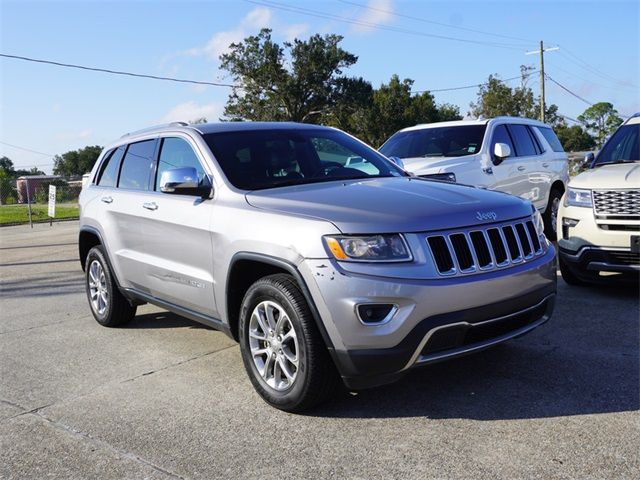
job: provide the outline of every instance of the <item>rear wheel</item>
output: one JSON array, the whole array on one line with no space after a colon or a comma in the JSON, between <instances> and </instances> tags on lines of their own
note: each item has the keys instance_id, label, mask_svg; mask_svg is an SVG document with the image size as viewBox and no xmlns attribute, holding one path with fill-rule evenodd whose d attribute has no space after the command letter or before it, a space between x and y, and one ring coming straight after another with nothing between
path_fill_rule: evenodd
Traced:
<instances>
[{"instance_id":1,"label":"rear wheel","mask_svg":"<svg viewBox=\"0 0 640 480\"><path fill-rule=\"evenodd\" d=\"M562 193L557 187L551 189L547 206L545 211L542 216L544 224L544 231L545 235L550 241L557 241L557 219Z\"/></svg>"},{"instance_id":2,"label":"rear wheel","mask_svg":"<svg viewBox=\"0 0 640 480\"><path fill-rule=\"evenodd\" d=\"M131 305L118 289L101 246L99 245L92 248L88 253L85 264L85 281L87 297L91 308L92 313L97 322L104 326L113 327L125 324L135 317L136 307Z\"/></svg>"},{"instance_id":3,"label":"rear wheel","mask_svg":"<svg viewBox=\"0 0 640 480\"><path fill-rule=\"evenodd\" d=\"M267 403L279 409L292 412L308 409L328 399L333 393L337 384L337 375L331 359L314 322L309 307L296 282L291 276L284 274L275 274L263 278L254 283L246 293L242 303L239 334L243 362L254 388Z\"/></svg>"}]
</instances>

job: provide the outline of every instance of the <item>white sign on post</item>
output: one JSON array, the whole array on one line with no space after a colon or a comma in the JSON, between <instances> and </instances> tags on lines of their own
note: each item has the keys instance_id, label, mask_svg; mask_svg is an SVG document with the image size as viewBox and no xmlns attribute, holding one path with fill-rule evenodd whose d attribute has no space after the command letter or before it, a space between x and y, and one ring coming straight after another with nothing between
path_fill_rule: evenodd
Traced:
<instances>
[{"instance_id":1,"label":"white sign on post","mask_svg":"<svg viewBox=\"0 0 640 480\"><path fill-rule=\"evenodd\" d=\"M55 216L56 198L56 186L52 185L49 185L48 208L48 215L49 217L54 218Z\"/></svg>"}]
</instances>

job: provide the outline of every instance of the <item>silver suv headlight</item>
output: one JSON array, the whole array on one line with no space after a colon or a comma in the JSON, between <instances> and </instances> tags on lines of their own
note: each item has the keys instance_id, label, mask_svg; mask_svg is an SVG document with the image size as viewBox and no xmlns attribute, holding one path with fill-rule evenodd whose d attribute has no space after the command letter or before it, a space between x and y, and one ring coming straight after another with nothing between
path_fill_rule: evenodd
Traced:
<instances>
[{"instance_id":1,"label":"silver suv headlight","mask_svg":"<svg viewBox=\"0 0 640 480\"><path fill-rule=\"evenodd\" d=\"M593 203L592 202L592 191L585 189L578 189L569 187L566 194L564 204L566 206L573 206L591 208Z\"/></svg>"},{"instance_id":2,"label":"silver suv headlight","mask_svg":"<svg viewBox=\"0 0 640 480\"><path fill-rule=\"evenodd\" d=\"M398 234L382 234L378 235L354 236L325 236L324 240L330 252L337 260L342 261L383 262L400 262L412 260L412 256L408 246L402 235Z\"/></svg>"}]
</instances>

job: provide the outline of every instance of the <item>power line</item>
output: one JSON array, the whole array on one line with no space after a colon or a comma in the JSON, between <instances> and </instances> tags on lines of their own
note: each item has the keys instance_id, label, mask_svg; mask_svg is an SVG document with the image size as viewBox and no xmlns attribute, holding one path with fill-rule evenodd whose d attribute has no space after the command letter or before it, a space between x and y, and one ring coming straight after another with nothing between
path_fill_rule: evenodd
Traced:
<instances>
[{"instance_id":1,"label":"power line","mask_svg":"<svg viewBox=\"0 0 640 480\"><path fill-rule=\"evenodd\" d=\"M270 0L244 0L245 2L258 5L308 16L332 20L354 25L363 26L370 28L425 37L454 41L471 44L476 44L520 51L520 47L513 46L513 44L507 44L466 39L441 35L425 33L425 32L376 24L369 22L355 20L340 16L324 12L296 6L284 4Z\"/></svg>"},{"instance_id":2,"label":"power line","mask_svg":"<svg viewBox=\"0 0 640 480\"><path fill-rule=\"evenodd\" d=\"M619 87L628 88L638 88L638 86L627 82L627 83L621 81L605 73L578 57L567 49L563 47L564 51L560 54L564 56L564 58L590 73L598 76L605 80L615 82Z\"/></svg>"},{"instance_id":3,"label":"power line","mask_svg":"<svg viewBox=\"0 0 640 480\"><path fill-rule=\"evenodd\" d=\"M595 104L589 101L577 94L570 90L566 87L558 82L548 75L545 75L545 77L570 94L576 98L586 103L591 106Z\"/></svg>"},{"instance_id":4,"label":"power line","mask_svg":"<svg viewBox=\"0 0 640 480\"><path fill-rule=\"evenodd\" d=\"M234 88L238 88L238 85L220 83L194 80L176 78L128 72L81 65L64 63L48 60L38 59L22 56L0 53L0 57L27 61L37 63L53 65L61 67L78 69L118 75L128 76L142 78L192 84L213 86Z\"/></svg>"},{"instance_id":5,"label":"power line","mask_svg":"<svg viewBox=\"0 0 640 480\"><path fill-rule=\"evenodd\" d=\"M0 145L1 144L14 148L41 155L53 158L55 155L42 152L38 151L12 144L6 142L0 141Z\"/></svg>"},{"instance_id":6,"label":"power line","mask_svg":"<svg viewBox=\"0 0 640 480\"><path fill-rule=\"evenodd\" d=\"M445 88L437 89L414 90L410 92L416 94L421 93L430 92L428 93L451 91L460 90L474 88L478 88L484 85L488 85L490 82L483 82L464 86ZM518 76L512 77L502 80L496 77L499 81L506 82L522 78L522 74ZM529 74L533 74L538 72L538 70L534 70L536 71L526 72Z\"/></svg>"},{"instance_id":7,"label":"power line","mask_svg":"<svg viewBox=\"0 0 640 480\"><path fill-rule=\"evenodd\" d=\"M438 22L419 17L398 13L393 11L375 7L348 0L339 0L341 3L348 4L370 10L393 15L397 17L404 18L416 21L440 26L450 28L491 36L520 41L530 45L535 43L535 41L528 39L484 31L450 24Z\"/></svg>"}]
</instances>

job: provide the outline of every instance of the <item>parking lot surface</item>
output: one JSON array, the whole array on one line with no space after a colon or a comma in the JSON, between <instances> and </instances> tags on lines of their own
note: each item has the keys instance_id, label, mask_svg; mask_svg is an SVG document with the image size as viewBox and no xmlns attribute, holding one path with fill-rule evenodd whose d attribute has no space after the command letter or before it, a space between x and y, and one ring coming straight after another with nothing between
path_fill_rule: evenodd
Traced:
<instances>
[{"instance_id":1,"label":"parking lot surface","mask_svg":"<svg viewBox=\"0 0 640 480\"><path fill-rule=\"evenodd\" d=\"M77 222L0 229L0 478L450 478L637 478L640 462L639 302L636 288L569 287L560 279L555 313L550 322L531 334L479 354L417 370L398 383L383 388L338 396L334 402L303 415L286 414L270 407L257 396L245 374L237 345L223 334L152 306L139 307L136 319L124 328L110 329L99 326L91 316L84 291L82 272L77 257Z\"/></svg>"}]
</instances>

